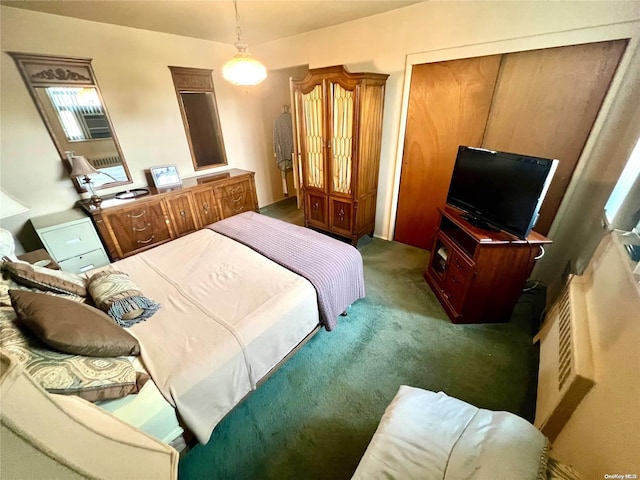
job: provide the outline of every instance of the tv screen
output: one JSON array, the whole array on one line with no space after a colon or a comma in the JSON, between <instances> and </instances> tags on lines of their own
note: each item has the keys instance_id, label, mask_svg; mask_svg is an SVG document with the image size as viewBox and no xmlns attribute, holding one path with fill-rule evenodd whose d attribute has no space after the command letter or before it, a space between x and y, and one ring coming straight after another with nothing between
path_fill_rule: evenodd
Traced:
<instances>
[{"instance_id":1,"label":"tv screen","mask_svg":"<svg viewBox=\"0 0 640 480\"><path fill-rule=\"evenodd\" d=\"M482 227L491 227L511 233L519 238L524 239L529 235L537 219L539 210L558 163L556 160L464 146L459 146L446 203L467 213L468 220L478 223Z\"/></svg>"}]
</instances>

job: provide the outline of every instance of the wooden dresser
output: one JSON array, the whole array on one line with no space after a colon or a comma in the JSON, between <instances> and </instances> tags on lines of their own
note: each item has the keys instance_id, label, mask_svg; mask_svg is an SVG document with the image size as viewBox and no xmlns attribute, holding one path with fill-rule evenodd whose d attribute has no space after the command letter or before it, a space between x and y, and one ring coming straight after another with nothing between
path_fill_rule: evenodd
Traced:
<instances>
[{"instance_id":1,"label":"wooden dresser","mask_svg":"<svg viewBox=\"0 0 640 480\"><path fill-rule=\"evenodd\" d=\"M91 207L87 200L78 204L92 219L112 261L130 256L200 229L216 221L246 211L258 211L254 172L233 169L216 174L184 179L182 187L162 193L153 191L148 195L134 199L121 200L111 196L104 197L100 208Z\"/></svg>"}]
</instances>

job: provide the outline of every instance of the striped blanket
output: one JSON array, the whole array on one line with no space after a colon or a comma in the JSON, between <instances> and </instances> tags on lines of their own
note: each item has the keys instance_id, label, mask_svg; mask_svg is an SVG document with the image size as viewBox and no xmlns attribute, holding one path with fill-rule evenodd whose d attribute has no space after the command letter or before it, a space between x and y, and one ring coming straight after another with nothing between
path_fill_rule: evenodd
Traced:
<instances>
[{"instance_id":1,"label":"striped blanket","mask_svg":"<svg viewBox=\"0 0 640 480\"><path fill-rule=\"evenodd\" d=\"M365 296L365 290L362 257L356 248L315 231L252 212L245 212L207 226L212 230L239 242L249 247L273 261L306 278L316 289L321 322L329 332L337 326L337 317L353 302Z\"/></svg>"}]
</instances>

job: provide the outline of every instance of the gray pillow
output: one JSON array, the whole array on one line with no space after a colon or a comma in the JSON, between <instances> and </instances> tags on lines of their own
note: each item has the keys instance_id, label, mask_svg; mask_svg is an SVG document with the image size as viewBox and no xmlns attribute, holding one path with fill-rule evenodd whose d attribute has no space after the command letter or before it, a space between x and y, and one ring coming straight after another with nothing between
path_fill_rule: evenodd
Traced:
<instances>
[{"instance_id":1,"label":"gray pillow","mask_svg":"<svg viewBox=\"0 0 640 480\"><path fill-rule=\"evenodd\" d=\"M52 348L62 352L95 357L114 357L140 354L140 349L137 339L115 324L109 316L94 307L62 298L29 291L10 290L9 295L19 323L29 329L37 337Z\"/></svg>"}]
</instances>

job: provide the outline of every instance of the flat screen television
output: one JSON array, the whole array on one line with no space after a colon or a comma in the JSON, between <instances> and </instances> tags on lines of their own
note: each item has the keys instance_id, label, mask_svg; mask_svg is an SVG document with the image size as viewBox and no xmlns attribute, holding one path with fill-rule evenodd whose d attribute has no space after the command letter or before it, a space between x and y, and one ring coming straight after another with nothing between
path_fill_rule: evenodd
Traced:
<instances>
[{"instance_id":1,"label":"flat screen television","mask_svg":"<svg viewBox=\"0 0 640 480\"><path fill-rule=\"evenodd\" d=\"M464 211L464 218L471 223L486 229L496 229L508 232L522 239L526 239L538 219L539 211L558 164L558 160L550 159L464 146L459 146L446 203Z\"/></svg>"}]
</instances>

